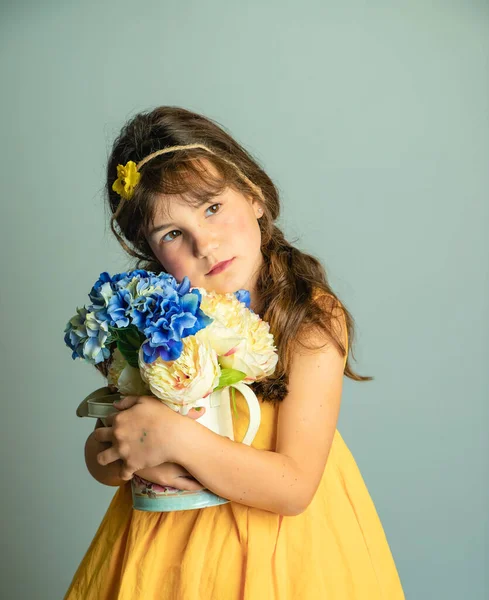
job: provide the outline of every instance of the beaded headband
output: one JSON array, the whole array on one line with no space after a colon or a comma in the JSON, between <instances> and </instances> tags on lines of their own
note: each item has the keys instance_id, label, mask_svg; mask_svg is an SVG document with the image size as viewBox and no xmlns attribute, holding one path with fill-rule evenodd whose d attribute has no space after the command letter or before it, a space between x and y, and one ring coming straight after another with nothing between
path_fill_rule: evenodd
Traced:
<instances>
[{"instance_id":1,"label":"beaded headband","mask_svg":"<svg viewBox=\"0 0 489 600\"><path fill-rule=\"evenodd\" d=\"M198 148L203 149L213 155L218 155L203 144L196 143L192 144L167 147L157 151L147 156L136 164L134 161L129 161L124 165L119 164L117 167L117 179L113 184L112 189L125 200L129 200L133 197L135 188L139 182L141 177L140 168L154 157L174 151ZM264 201L262 190L247 177L242 172L232 161L220 156L219 158L234 167L238 174L260 197Z\"/></svg>"}]
</instances>

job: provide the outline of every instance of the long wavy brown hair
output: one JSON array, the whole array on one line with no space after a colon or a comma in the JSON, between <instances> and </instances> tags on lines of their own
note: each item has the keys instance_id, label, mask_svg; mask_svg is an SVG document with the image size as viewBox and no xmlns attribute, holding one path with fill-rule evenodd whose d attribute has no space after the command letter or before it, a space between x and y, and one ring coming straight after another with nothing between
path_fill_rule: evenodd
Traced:
<instances>
[{"instance_id":1,"label":"long wavy brown hair","mask_svg":"<svg viewBox=\"0 0 489 600\"><path fill-rule=\"evenodd\" d=\"M333 343L344 357L348 350L340 337L336 319L343 313L346 323L350 353L353 357L354 320L329 285L325 269L316 257L301 251L286 240L283 233L275 224L280 212L279 194L273 182L254 158L216 121L180 107L162 106L150 111L140 113L127 122L114 142L107 166L106 194L110 211L111 229L123 248L136 259L136 267L160 273L163 269L152 252L145 235L152 220L159 194L177 195L194 206L199 206L229 187L257 200L264 211L262 217L258 220L261 232L261 249L265 260L257 279L258 313L270 325L279 358L274 375L253 384L253 389L265 401L275 402L283 400L287 393L287 375L293 350L297 344L309 349L316 348L305 344L309 332L319 332L322 338ZM153 152L171 146L202 143L214 153L202 149L179 150L154 157L141 168L141 178L130 201L126 201L111 189L117 177L117 166L132 161L137 163ZM344 372L346 376L357 381L368 381L374 378L353 373L348 357ZM201 166L209 159L215 168L214 175Z\"/></svg>"}]
</instances>

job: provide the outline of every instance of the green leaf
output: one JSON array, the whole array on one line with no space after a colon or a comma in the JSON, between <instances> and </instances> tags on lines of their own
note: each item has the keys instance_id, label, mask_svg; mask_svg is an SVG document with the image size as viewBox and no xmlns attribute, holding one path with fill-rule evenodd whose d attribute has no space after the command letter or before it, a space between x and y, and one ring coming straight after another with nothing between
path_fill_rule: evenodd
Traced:
<instances>
[{"instance_id":1,"label":"green leaf","mask_svg":"<svg viewBox=\"0 0 489 600\"><path fill-rule=\"evenodd\" d=\"M122 328L115 328L109 327L109 333L112 337L112 340L117 342L117 347L130 366L138 369L138 356L140 347L145 340L144 335L139 331L135 325L129 325L128 327Z\"/></svg>"},{"instance_id":2,"label":"green leaf","mask_svg":"<svg viewBox=\"0 0 489 600\"><path fill-rule=\"evenodd\" d=\"M214 391L223 389L241 381L246 377L246 373L235 369L231 369L223 368L221 374L218 386L214 390ZM234 410L235 416L238 417L238 412L236 403L235 398L235 388L231 386L231 397L232 403Z\"/></svg>"},{"instance_id":3,"label":"green leaf","mask_svg":"<svg viewBox=\"0 0 489 600\"><path fill-rule=\"evenodd\" d=\"M219 390L225 387L227 387L233 384L242 381L246 377L246 373L235 369L229 369L225 368L221 370L221 374L218 385L214 390Z\"/></svg>"},{"instance_id":4,"label":"green leaf","mask_svg":"<svg viewBox=\"0 0 489 600\"><path fill-rule=\"evenodd\" d=\"M129 365L135 368L139 368L138 359L139 349L136 350L131 346L119 341L117 343L117 347Z\"/></svg>"}]
</instances>

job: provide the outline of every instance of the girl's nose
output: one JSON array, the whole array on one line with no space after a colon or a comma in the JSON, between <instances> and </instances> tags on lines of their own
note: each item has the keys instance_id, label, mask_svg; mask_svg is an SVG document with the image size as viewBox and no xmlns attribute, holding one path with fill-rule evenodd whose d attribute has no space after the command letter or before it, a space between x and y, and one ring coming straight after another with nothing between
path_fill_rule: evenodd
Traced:
<instances>
[{"instance_id":1,"label":"girl's nose","mask_svg":"<svg viewBox=\"0 0 489 600\"><path fill-rule=\"evenodd\" d=\"M194 238L194 253L198 259L199 258L206 257L213 254L216 249L220 246L213 236L208 233L201 231L199 235Z\"/></svg>"}]
</instances>

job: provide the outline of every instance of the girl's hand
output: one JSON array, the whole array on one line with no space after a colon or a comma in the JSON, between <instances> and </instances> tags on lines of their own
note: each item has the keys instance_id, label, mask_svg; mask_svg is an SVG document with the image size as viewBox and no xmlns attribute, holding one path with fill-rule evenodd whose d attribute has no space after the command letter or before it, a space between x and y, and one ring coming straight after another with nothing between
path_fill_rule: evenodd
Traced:
<instances>
[{"instance_id":1,"label":"girl's hand","mask_svg":"<svg viewBox=\"0 0 489 600\"><path fill-rule=\"evenodd\" d=\"M181 490L196 491L204 489L204 486L197 481L185 468L175 463L168 462L149 469L144 469L135 473L135 474L144 479L151 481L155 481L160 485L173 487Z\"/></svg>"},{"instance_id":2,"label":"girl's hand","mask_svg":"<svg viewBox=\"0 0 489 600\"><path fill-rule=\"evenodd\" d=\"M181 441L180 436L183 417L168 407L164 403L152 396L127 396L118 403L113 405L120 411L105 418L107 426L96 430L93 436L100 442L108 442L113 445L97 455L97 461L102 465L106 465L119 459L123 461L120 476L122 480L130 480L135 472L147 468L151 468L166 462L173 462L177 446ZM199 412L195 411L197 418L203 414L203 410Z\"/></svg>"}]
</instances>

